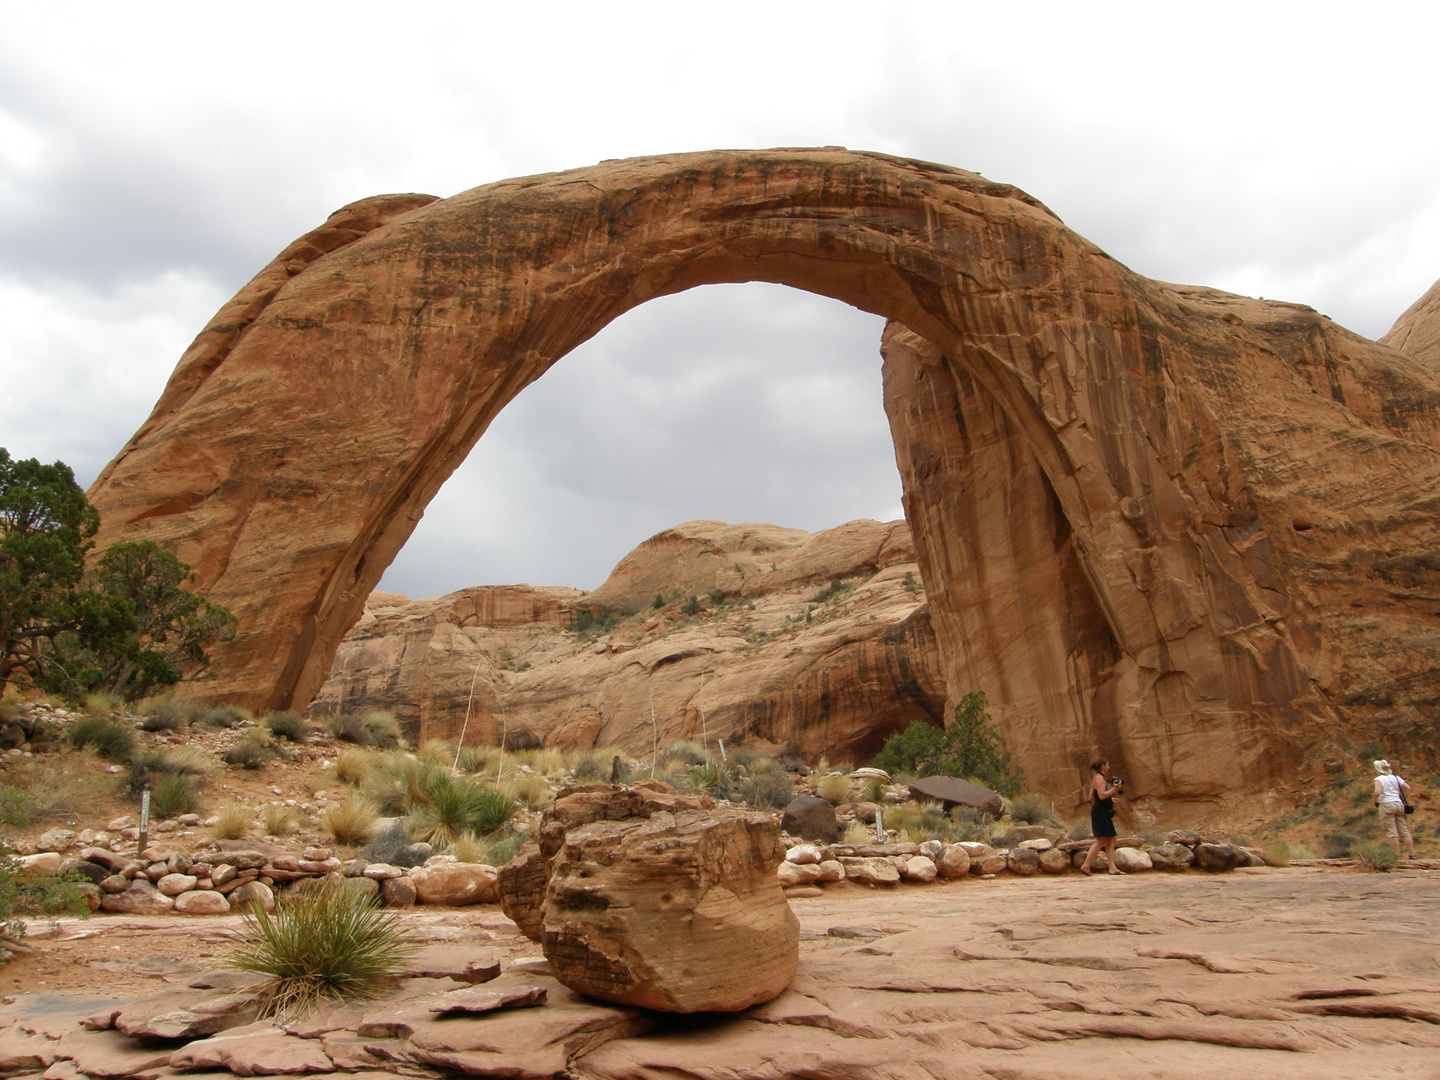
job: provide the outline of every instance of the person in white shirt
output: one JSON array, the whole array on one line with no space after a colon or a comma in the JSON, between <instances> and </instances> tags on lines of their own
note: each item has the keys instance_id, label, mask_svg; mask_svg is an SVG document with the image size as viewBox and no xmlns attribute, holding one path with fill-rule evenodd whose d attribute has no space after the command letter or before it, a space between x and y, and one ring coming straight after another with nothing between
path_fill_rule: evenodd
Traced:
<instances>
[{"instance_id":1,"label":"person in white shirt","mask_svg":"<svg viewBox=\"0 0 1440 1080\"><path fill-rule=\"evenodd\" d=\"M1394 774L1388 760L1377 760L1372 763L1377 773L1375 780L1372 801L1378 810L1382 826L1397 857L1401 854L1400 837L1404 838L1407 858L1414 859L1414 842L1407 824L1405 807L1408 800L1409 786L1404 779Z\"/></svg>"}]
</instances>

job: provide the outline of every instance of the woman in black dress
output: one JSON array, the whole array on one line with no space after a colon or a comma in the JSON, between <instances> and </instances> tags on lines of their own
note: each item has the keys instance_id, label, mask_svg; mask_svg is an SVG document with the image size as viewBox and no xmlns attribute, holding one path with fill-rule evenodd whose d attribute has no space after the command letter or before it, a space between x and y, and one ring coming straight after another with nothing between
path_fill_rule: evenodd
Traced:
<instances>
[{"instance_id":1,"label":"woman in black dress","mask_svg":"<svg viewBox=\"0 0 1440 1080\"><path fill-rule=\"evenodd\" d=\"M1094 840L1081 867L1081 872L1090 876L1093 861L1103 847L1105 851L1110 875L1124 874L1115 867L1115 847L1116 833L1113 820L1114 816L1113 796L1121 790L1124 781L1112 781L1110 777L1110 765L1107 759L1091 764L1093 776L1090 797L1091 824Z\"/></svg>"}]
</instances>

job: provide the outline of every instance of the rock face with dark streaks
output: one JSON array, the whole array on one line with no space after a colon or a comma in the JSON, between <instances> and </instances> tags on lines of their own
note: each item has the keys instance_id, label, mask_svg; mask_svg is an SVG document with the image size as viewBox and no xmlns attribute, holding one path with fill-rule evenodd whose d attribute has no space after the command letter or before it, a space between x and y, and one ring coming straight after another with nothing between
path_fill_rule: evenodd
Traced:
<instances>
[{"instance_id":1,"label":"rock face with dark streaks","mask_svg":"<svg viewBox=\"0 0 1440 1080\"><path fill-rule=\"evenodd\" d=\"M385 196L350 205L286 250L216 316L185 355L151 416L90 490L103 521L97 549L119 540L158 540L196 568L198 588L239 615L239 630L193 693L267 709L306 705L324 683L339 643L427 504L503 406L575 346L645 300L707 283L767 280L821 293L888 317L886 399L949 699L983 688L1031 780L1055 794L1084 785L1084 764L1097 746L1125 773L1142 813L1199 812L1237 796L1262 807L1356 736L1427 750L1440 683L1440 384L1432 349L1433 304L1421 303L1383 346L1349 333L1307 308L1150 281L1122 267L1022 191L955 168L833 148L665 155L492 184L451 197Z\"/></svg>"}]
</instances>

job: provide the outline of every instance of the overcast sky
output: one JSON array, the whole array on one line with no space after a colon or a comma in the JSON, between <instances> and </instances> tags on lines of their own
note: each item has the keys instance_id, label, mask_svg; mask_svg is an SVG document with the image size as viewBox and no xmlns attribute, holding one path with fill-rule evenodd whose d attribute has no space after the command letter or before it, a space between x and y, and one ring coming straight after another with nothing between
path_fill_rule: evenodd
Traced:
<instances>
[{"instance_id":1,"label":"overcast sky","mask_svg":"<svg viewBox=\"0 0 1440 1080\"><path fill-rule=\"evenodd\" d=\"M1440 275L1437 5L1329 4L673 4L37 4L0 1L0 442L15 456L67 461L87 486L149 412L181 352L216 309L281 248L343 204L378 192L421 191L443 196L507 177L587 165L600 159L722 147L844 145L954 164L1027 189L1078 231L1145 276L1307 303L1356 331L1375 338ZM597 586L628 549L660 529L696 517L821 529L858 517L899 518L900 490L879 393L879 319L832 301L771 285L706 287L637 308L561 362L506 410L434 502L381 586L421 597L485 582Z\"/></svg>"}]
</instances>

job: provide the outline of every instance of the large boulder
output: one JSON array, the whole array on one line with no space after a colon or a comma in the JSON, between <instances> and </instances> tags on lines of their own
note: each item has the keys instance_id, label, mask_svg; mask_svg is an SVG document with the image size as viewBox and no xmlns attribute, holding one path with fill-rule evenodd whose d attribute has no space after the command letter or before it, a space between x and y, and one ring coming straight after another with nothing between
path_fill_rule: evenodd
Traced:
<instances>
[{"instance_id":1,"label":"large boulder","mask_svg":"<svg viewBox=\"0 0 1440 1080\"><path fill-rule=\"evenodd\" d=\"M1152 870L1154 866L1151 857L1145 850L1131 847L1117 848L1115 856L1116 868L1126 873L1134 873Z\"/></svg>"},{"instance_id":2,"label":"large boulder","mask_svg":"<svg viewBox=\"0 0 1440 1080\"><path fill-rule=\"evenodd\" d=\"M941 878L950 879L961 878L969 874L971 862L970 854L964 847L958 844L946 844L943 848L937 861L937 873Z\"/></svg>"},{"instance_id":3,"label":"large boulder","mask_svg":"<svg viewBox=\"0 0 1440 1080\"><path fill-rule=\"evenodd\" d=\"M938 801L945 805L946 810L958 805L970 807L987 813L994 817L999 817L1003 810L1003 803L999 794L989 789L958 778L943 776L932 776L915 781L909 785L909 797L917 802Z\"/></svg>"},{"instance_id":4,"label":"large boulder","mask_svg":"<svg viewBox=\"0 0 1440 1080\"><path fill-rule=\"evenodd\" d=\"M818 840L831 843L838 839L839 829L834 807L827 800L811 795L800 795L788 804L783 814L780 828L786 833L809 840Z\"/></svg>"},{"instance_id":5,"label":"large boulder","mask_svg":"<svg viewBox=\"0 0 1440 1080\"><path fill-rule=\"evenodd\" d=\"M788 986L797 969L799 929L775 875L784 853L776 820L768 814L705 805L651 780L631 788L584 791L558 799L541 824L541 850L559 844L549 865L542 919L542 947L556 977L571 989L603 1000L671 1012L738 1011L775 997Z\"/></svg>"},{"instance_id":6,"label":"large boulder","mask_svg":"<svg viewBox=\"0 0 1440 1080\"><path fill-rule=\"evenodd\" d=\"M142 876L133 880L122 893L108 893L101 898L101 909L110 912L135 915L153 915L167 913L174 909L175 901L157 890L149 880Z\"/></svg>"},{"instance_id":7,"label":"large boulder","mask_svg":"<svg viewBox=\"0 0 1440 1080\"><path fill-rule=\"evenodd\" d=\"M497 874L497 888L501 907L507 917L514 921L525 936L536 942L542 941L542 911L548 879L548 858L537 845L531 844L522 848Z\"/></svg>"}]
</instances>

